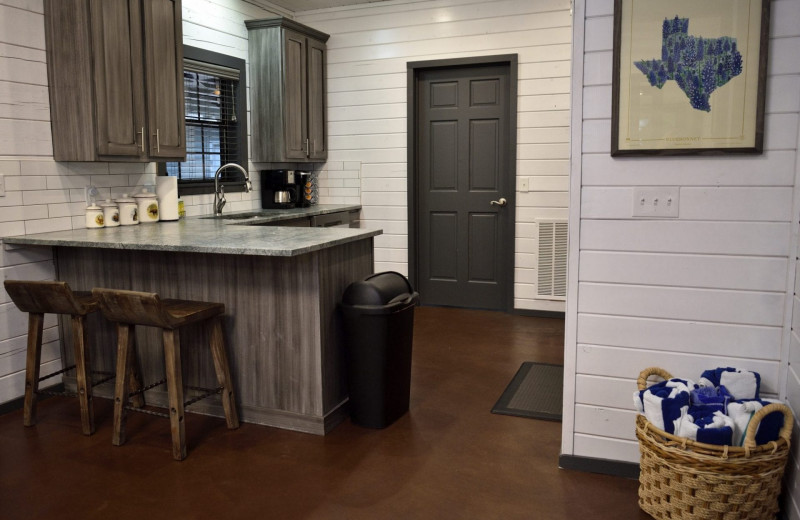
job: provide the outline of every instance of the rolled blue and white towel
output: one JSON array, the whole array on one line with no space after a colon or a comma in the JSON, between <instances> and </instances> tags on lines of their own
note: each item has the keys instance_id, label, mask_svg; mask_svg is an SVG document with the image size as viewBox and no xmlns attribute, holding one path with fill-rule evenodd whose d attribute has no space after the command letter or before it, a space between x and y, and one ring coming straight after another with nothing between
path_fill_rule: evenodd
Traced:
<instances>
[{"instance_id":1,"label":"rolled blue and white towel","mask_svg":"<svg viewBox=\"0 0 800 520\"><path fill-rule=\"evenodd\" d=\"M657 383L642 391L634 392L634 403L639 413L643 413L649 422L658 428L673 434L679 427L689 409L691 392L696 386L692 381L674 378L669 380Z\"/></svg>"},{"instance_id":2,"label":"rolled blue and white towel","mask_svg":"<svg viewBox=\"0 0 800 520\"><path fill-rule=\"evenodd\" d=\"M752 399L758 399L759 395L761 378L759 374L755 372L728 367L711 370L707 370L703 372L698 382L701 387L710 387L717 388L724 387L731 396L733 400Z\"/></svg>"},{"instance_id":3,"label":"rolled blue and white towel","mask_svg":"<svg viewBox=\"0 0 800 520\"><path fill-rule=\"evenodd\" d=\"M675 434L699 442L716 445L731 445L734 427L734 420L720 411L707 406L691 406L681 421Z\"/></svg>"},{"instance_id":4,"label":"rolled blue and white towel","mask_svg":"<svg viewBox=\"0 0 800 520\"><path fill-rule=\"evenodd\" d=\"M728 415L733 420L734 426L732 445L737 446L742 446L748 426L754 414L763 407L773 402L780 402L769 400L744 400L735 402L729 403L728 408ZM784 417L781 412L772 412L762 419L755 436L755 441L758 446L778 439L780 430L783 427Z\"/></svg>"}]
</instances>

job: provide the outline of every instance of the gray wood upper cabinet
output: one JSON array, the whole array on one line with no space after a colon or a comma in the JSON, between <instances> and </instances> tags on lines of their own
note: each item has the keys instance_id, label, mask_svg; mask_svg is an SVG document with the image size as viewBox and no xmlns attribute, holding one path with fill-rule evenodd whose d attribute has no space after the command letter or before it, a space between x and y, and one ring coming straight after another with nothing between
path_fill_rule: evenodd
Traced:
<instances>
[{"instance_id":1,"label":"gray wood upper cabinet","mask_svg":"<svg viewBox=\"0 0 800 520\"><path fill-rule=\"evenodd\" d=\"M129 161L138 162L183 160L185 156L185 139L181 0L45 0L45 29L54 159L58 161Z\"/></svg>"},{"instance_id":2,"label":"gray wood upper cabinet","mask_svg":"<svg viewBox=\"0 0 800 520\"><path fill-rule=\"evenodd\" d=\"M325 79L326 43L329 35L285 18L279 18L245 21L249 34L249 59L250 63L252 160L256 162L324 162L327 158L326 91Z\"/></svg>"}]
</instances>

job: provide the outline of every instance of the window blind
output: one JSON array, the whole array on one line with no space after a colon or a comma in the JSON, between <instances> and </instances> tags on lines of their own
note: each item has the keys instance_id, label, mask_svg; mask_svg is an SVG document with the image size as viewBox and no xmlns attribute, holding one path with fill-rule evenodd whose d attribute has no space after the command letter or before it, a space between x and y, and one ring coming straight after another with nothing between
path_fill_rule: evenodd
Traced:
<instances>
[{"instance_id":1,"label":"window blind","mask_svg":"<svg viewBox=\"0 0 800 520\"><path fill-rule=\"evenodd\" d=\"M236 93L239 81L239 70L208 63L184 59L185 120L187 153L185 162L166 163L167 174L177 177L182 184L212 182L215 171L223 164L239 161L239 145L238 138L240 121L237 115L237 98Z\"/></svg>"}]
</instances>

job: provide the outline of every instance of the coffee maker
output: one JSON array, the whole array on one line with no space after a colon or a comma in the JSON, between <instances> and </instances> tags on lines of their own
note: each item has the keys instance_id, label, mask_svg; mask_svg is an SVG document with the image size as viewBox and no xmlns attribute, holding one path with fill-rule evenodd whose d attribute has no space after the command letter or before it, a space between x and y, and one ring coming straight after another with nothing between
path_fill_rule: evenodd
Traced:
<instances>
[{"instance_id":1,"label":"coffee maker","mask_svg":"<svg viewBox=\"0 0 800 520\"><path fill-rule=\"evenodd\" d=\"M261 170L261 190L262 208L267 209L286 209L296 207L298 202L302 199L301 191L296 182L295 170Z\"/></svg>"}]
</instances>

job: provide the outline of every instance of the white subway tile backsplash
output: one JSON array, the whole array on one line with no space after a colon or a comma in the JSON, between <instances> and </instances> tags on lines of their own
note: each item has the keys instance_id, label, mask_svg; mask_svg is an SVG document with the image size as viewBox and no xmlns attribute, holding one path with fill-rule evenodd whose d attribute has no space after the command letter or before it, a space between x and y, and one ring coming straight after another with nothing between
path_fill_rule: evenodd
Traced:
<instances>
[{"instance_id":1,"label":"white subway tile backsplash","mask_svg":"<svg viewBox=\"0 0 800 520\"><path fill-rule=\"evenodd\" d=\"M72 217L60 217L58 218L53 218L34 220L29 220L25 221L25 234L31 234L55 231L63 231L73 229Z\"/></svg>"},{"instance_id":2,"label":"white subway tile backsplash","mask_svg":"<svg viewBox=\"0 0 800 520\"><path fill-rule=\"evenodd\" d=\"M59 204L52 204L48 205L48 216L52 218L71 216L83 215L86 207L86 203L82 202L74 202Z\"/></svg>"},{"instance_id":3,"label":"white subway tile backsplash","mask_svg":"<svg viewBox=\"0 0 800 520\"><path fill-rule=\"evenodd\" d=\"M0 235L5 236L17 236L25 234L25 225L24 221L14 221L12 222L4 222L0 224Z\"/></svg>"},{"instance_id":4,"label":"white subway tile backsplash","mask_svg":"<svg viewBox=\"0 0 800 520\"><path fill-rule=\"evenodd\" d=\"M40 204L61 203L70 201L70 195L69 190L44 190L40 191L23 191L23 202L25 205Z\"/></svg>"},{"instance_id":5,"label":"white subway tile backsplash","mask_svg":"<svg viewBox=\"0 0 800 520\"><path fill-rule=\"evenodd\" d=\"M85 227L85 218L84 214L79 216L73 216L70 218L71 222L71 228L74 229L79 229Z\"/></svg>"},{"instance_id":6,"label":"white subway tile backsplash","mask_svg":"<svg viewBox=\"0 0 800 520\"><path fill-rule=\"evenodd\" d=\"M69 176L49 176L44 178L47 180L47 189L68 189L66 190L77 189L82 190L87 186L92 185L91 176L83 176L71 175Z\"/></svg>"},{"instance_id":7,"label":"white subway tile backsplash","mask_svg":"<svg viewBox=\"0 0 800 520\"><path fill-rule=\"evenodd\" d=\"M129 175L91 175L91 185L101 188L121 187L129 185Z\"/></svg>"},{"instance_id":8,"label":"white subway tile backsplash","mask_svg":"<svg viewBox=\"0 0 800 520\"><path fill-rule=\"evenodd\" d=\"M128 175L127 185L139 187L139 191L142 186L154 186L156 181L156 173L144 173L142 174L132 175Z\"/></svg>"},{"instance_id":9,"label":"white subway tile backsplash","mask_svg":"<svg viewBox=\"0 0 800 520\"><path fill-rule=\"evenodd\" d=\"M48 214L47 207L46 205L33 205L31 206L20 206L0 207L0 222L6 222L20 220L34 219L47 218Z\"/></svg>"},{"instance_id":10,"label":"white subway tile backsplash","mask_svg":"<svg viewBox=\"0 0 800 520\"><path fill-rule=\"evenodd\" d=\"M0 161L0 174L8 176L20 175L21 171L20 161Z\"/></svg>"},{"instance_id":11,"label":"white subway tile backsplash","mask_svg":"<svg viewBox=\"0 0 800 520\"><path fill-rule=\"evenodd\" d=\"M146 173L147 165L152 163L109 163L109 173L113 175L122 174L142 174Z\"/></svg>"},{"instance_id":12,"label":"white subway tile backsplash","mask_svg":"<svg viewBox=\"0 0 800 520\"><path fill-rule=\"evenodd\" d=\"M6 179L6 190L11 191L19 191L42 190L47 189L47 177L43 176L30 176L20 175L18 176L11 176Z\"/></svg>"},{"instance_id":13,"label":"white subway tile backsplash","mask_svg":"<svg viewBox=\"0 0 800 520\"><path fill-rule=\"evenodd\" d=\"M48 161L20 161L21 173L23 175L44 175L48 176L53 175L69 175L71 172L67 163L55 162L50 160Z\"/></svg>"},{"instance_id":14,"label":"white subway tile backsplash","mask_svg":"<svg viewBox=\"0 0 800 520\"><path fill-rule=\"evenodd\" d=\"M105 175L109 173L109 163L103 162L69 162L71 163L66 163L71 175Z\"/></svg>"},{"instance_id":15,"label":"white subway tile backsplash","mask_svg":"<svg viewBox=\"0 0 800 520\"><path fill-rule=\"evenodd\" d=\"M5 196L0 198L0 207L19 206L23 204L23 198L22 196L23 192L19 191L15 192L11 192L7 191Z\"/></svg>"}]
</instances>

